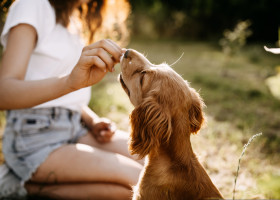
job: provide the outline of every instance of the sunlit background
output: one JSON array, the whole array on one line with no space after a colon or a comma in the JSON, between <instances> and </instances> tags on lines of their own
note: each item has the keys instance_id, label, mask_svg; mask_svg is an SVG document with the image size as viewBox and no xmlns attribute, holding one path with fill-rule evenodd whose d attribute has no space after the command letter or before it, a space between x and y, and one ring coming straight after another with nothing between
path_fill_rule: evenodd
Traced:
<instances>
[{"instance_id":1,"label":"sunlit background","mask_svg":"<svg viewBox=\"0 0 280 200\"><path fill-rule=\"evenodd\" d=\"M208 123L198 135L192 137L193 147L213 181L221 191L225 198L229 199L233 197L233 190L238 161L244 146L250 137L258 133L262 133L248 147L242 159L236 185L235 198L240 199L280 199L280 55L269 53L264 50L264 46L279 48L280 30L279 0L257 0L253 1L236 0L134 0L129 2L131 7L130 15L127 21L129 37L124 42L127 48L133 48L145 54L150 61L156 64L164 62L171 64L178 60L172 67L187 80L191 83L192 87L199 91L207 106L205 110L208 119ZM120 67L116 66L116 71L97 84L92 87L92 98L89 106L98 114L109 118L116 122L120 128L129 131L129 114L133 108L121 87L117 79ZM1 4L1 20L0 29L2 28L8 8L12 1L4 0ZM0 135L2 134L5 122L3 110L0 114ZM0 163L5 159L1 154ZM112 4L117 3L113 0L109 0Z\"/></svg>"}]
</instances>

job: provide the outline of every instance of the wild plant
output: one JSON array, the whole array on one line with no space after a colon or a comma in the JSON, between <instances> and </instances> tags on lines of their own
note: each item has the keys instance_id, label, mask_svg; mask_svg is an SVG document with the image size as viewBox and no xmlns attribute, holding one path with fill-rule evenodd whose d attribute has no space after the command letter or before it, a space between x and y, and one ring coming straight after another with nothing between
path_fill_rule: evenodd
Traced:
<instances>
[{"instance_id":1,"label":"wild plant","mask_svg":"<svg viewBox=\"0 0 280 200\"><path fill-rule=\"evenodd\" d=\"M242 160L243 155L244 155L247 148L255 138L262 135L262 133L259 133L254 135L248 140L247 144L244 145L243 150L239 158L237 170L234 182L233 195L233 200L235 199L236 187L237 180L240 168L241 158Z\"/></svg>"}]
</instances>

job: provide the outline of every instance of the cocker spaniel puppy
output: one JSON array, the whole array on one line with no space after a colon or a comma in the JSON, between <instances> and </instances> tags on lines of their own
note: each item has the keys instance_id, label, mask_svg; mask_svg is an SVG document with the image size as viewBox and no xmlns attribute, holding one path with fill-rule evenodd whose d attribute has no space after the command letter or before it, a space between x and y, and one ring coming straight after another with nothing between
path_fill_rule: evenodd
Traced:
<instances>
[{"instance_id":1,"label":"cocker spaniel puppy","mask_svg":"<svg viewBox=\"0 0 280 200\"><path fill-rule=\"evenodd\" d=\"M119 77L122 86L135 108L130 115L130 120L132 128L130 136L130 141L129 148L132 154L138 154L140 158L147 156L144 169L141 174L138 182L134 189L133 200L170 200L221 199L222 196L211 180L193 152L190 140L190 135L198 132L203 122L204 118L202 110L204 104L198 93L179 75L171 68L167 64L156 65L152 64L141 54L132 49L126 51L121 61L121 73Z\"/></svg>"}]
</instances>

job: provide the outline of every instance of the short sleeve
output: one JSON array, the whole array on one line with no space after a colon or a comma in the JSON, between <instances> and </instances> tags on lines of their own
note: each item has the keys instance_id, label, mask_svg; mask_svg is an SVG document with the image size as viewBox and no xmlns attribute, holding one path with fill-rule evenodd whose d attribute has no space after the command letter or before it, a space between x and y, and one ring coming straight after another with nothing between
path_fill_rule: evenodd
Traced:
<instances>
[{"instance_id":1,"label":"short sleeve","mask_svg":"<svg viewBox=\"0 0 280 200\"><path fill-rule=\"evenodd\" d=\"M9 9L8 15L1 35L1 42L5 49L6 46L10 29L14 27L19 24L28 24L34 27L37 33L38 40L37 43L43 40L46 35L51 32L54 27L56 22L55 18L55 14L54 10L48 1L49 0L16 0Z\"/></svg>"}]
</instances>

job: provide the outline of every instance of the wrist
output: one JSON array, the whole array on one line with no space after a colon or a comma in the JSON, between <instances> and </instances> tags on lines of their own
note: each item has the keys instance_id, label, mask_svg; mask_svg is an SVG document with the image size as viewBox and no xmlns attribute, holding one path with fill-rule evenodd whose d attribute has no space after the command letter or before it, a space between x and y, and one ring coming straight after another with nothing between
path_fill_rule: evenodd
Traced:
<instances>
[{"instance_id":1,"label":"wrist","mask_svg":"<svg viewBox=\"0 0 280 200\"><path fill-rule=\"evenodd\" d=\"M100 119L98 118L93 118L89 121L88 125L89 124L90 129L94 129L93 128L97 123L99 123Z\"/></svg>"},{"instance_id":2,"label":"wrist","mask_svg":"<svg viewBox=\"0 0 280 200\"><path fill-rule=\"evenodd\" d=\"M100 122L100 117L96 114L87 106L83 106L82 109L82 119L87 127L90 129L92 129L96 124Z\"/></svg>"},{"instance_id":3,"label":"wrist","mask_svg":"<svg viewBox=\"0 0 280 200\"><path fill-rule=\"evenodd\" d=\"M92 131L93 130L95 125L99 122L99 119L91 117L87 117L83 118L82 116L82 119L85 125L89 130L90 131Z\"/></svg>"},{"instance_id":4,"label":"wrist","mask_svg":"<svg viewBox=\"0 0 280 200\"><path fill-rule=\"evenodd\" d=\"M71 80L71 79L70 75L67 75L61 78L65 80L64 81L65 87L68 93L73 92L81 88L77 88L73 83Z\"/></svg>"},{"instance_id":5,"label":"wrist","mask_svg":"<svg viewBox=\"0 0 280 200\"><path fill-rule=\"evenodd\" d=\"M91 132L94 130L94 124L95 124L93 120L85 122L85 124L88 130Z\"/></svg>"}]
</instances>

